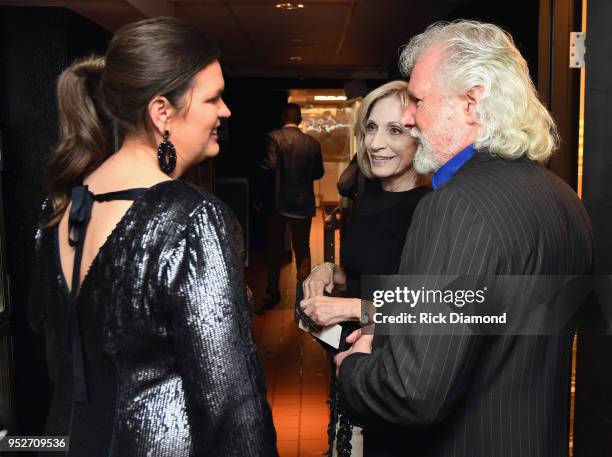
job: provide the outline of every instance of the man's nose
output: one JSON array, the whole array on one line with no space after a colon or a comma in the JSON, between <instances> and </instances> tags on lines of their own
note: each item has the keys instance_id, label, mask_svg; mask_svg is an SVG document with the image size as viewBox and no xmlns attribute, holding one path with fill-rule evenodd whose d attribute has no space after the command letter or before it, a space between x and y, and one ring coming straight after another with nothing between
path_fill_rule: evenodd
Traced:
<instances>
[{"instance_id":1,"label":"man's nose","mask_svg":"<svg viewBox=\"0 0 612 457\"><path fill-rule=\"evenodd\" d=\"M413 127L415 124L414 116L415 112L415 104L411 102L410 102L406 108L404 110L402 114L401 121L403 125L409 127Z\"/></svg>"}]
</instances>

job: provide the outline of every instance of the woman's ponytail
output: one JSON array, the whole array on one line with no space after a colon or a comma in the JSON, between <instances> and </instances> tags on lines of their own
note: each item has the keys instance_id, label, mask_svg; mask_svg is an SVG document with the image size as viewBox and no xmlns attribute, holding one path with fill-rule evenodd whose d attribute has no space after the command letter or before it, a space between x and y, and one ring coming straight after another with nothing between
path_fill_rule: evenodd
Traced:
<instances>
[{"instance_id":1,"label":"woman's ponytail","mask_svg":"<svg viewBox=\"0 0 612 457\"><path fill-rule=\"evenodd\" d=\"M166 97L178 111L184 107L185 95L192 86L194 79L199 72L218 58L220 52L201 29L172 17L156 17L126 25L114 34L104 58L93 56L76 61L61 74L58 83L58 99L60 134L58 144L50 162L48 184L53 203L54 212L49 225L58 223L69 203L71 187L79 183L105 161L113 151L108 147L111 124L117 128L117 137L139 136L154 144L150 131L148 105L153 98L160 95Z\"/></svg>"},{"instance_id":2,"label":"woman's ponytail","mask_svg":"<svg viewBox=\"0 0 612 457\"><path fill-rule=\"evenodd\" d=\"M104 57L91 56L76 61L61 73L58 81L57 92L59 119L59 141L50 161L48 182L54 210L49 225L58 223L70 200L70 189L95 169L109 156L108 144L108 124L99 95L99 84L105 65Z\"/></svg>"}]
</instances>

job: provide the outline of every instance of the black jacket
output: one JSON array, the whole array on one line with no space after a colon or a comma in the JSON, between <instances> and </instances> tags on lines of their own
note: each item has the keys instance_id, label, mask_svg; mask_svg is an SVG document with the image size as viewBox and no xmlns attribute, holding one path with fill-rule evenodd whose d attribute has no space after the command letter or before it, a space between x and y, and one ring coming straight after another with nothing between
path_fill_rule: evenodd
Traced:
<instances>
[{"instance_id":1,"label":"black jacket","mask_svg":"<svg viewBox=\"0 0 612 457\"><path fill-rule=\"evenodd\" d=\"M516 456L561 457L567 455L572 331L558 336L545 336L406 335L374 336L372 355L356 354L348 357L341 366L339 378L343 407L365 427L365 456L489 457ZM399 274L410 275L533 275L590 274L592 258L592 237L588 215L572 189L546 169L524 158L512 161L494 157L485 152L477 152L447 184L424 197L414 214L403 251ZM517 291L517 299L524 295L524 291Z\"/></svg>"},{"instance_id":2,"label":"black jacket","mask_svg":"<svg viewBox=\"0 0 612 457\"><path fill-rule=\"evenodd\" d=\"M315 215L315 201L313 189L313 181L322 178L324 171L320 143L310 136L301 132L298 127L284 127L268 134L265 157L261 167L263 171L274 174L275 187L274 210L281 213L311 217Z\"/></svg>"}]
</instances>

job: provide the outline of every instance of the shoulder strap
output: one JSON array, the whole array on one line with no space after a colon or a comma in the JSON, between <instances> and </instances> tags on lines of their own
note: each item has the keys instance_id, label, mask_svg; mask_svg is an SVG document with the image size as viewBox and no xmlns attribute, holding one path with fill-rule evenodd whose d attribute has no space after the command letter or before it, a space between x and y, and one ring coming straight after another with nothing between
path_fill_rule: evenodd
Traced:
<instances>
[{"instance_id":1,"label":"shoulder strap","mask_svg":"<svg viewBox=\"0 0 612 457\"><path fill-rule=\"evenodd\" d=\"M91 216L91 212L94 201L105 202L116 200L129 200L133 201L138 199L144 195L148 189L146 188L136 188L95 195L88 190L88 186L80 185L73 188L71 194L72 204L69 216L69 235L68 239L70 246L75 247L75 254L73 270L71 291L72 295L76 296L80 277L80 269L86 232Z\"/></svg>"}]
</instances>

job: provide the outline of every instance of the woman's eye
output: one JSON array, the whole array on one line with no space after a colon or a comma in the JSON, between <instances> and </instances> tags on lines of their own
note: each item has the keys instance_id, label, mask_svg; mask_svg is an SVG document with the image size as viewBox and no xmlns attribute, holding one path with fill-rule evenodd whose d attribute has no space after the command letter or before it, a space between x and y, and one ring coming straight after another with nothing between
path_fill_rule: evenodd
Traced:
<instances>
[{"instance_id":1,"label":"woman's eye","mask_svg":"<svg viewBox=\"0 0 612 457\"><path fill-rule=\"evenodd\" d=\"M370 123L366 125L366 131L370 132L375 131L377 127L376 124Z\"/></svg>"},{"instance_id":2,"label":"woman's eye","mask_svg":"<svg viewBox=\"0 0 612 457\"><path fill-rule=\"evenodd\" d=\"M403 131L401 128L397 127L392 127L390 130L393 135L400 135L404 132Z\"/></svg>"}]
</instances>

